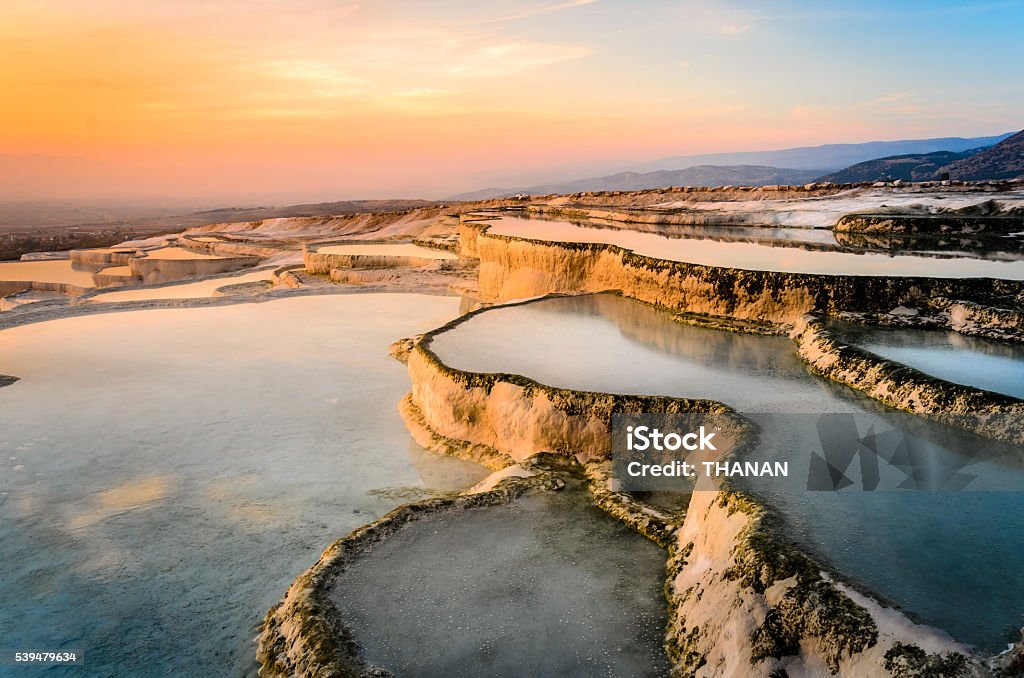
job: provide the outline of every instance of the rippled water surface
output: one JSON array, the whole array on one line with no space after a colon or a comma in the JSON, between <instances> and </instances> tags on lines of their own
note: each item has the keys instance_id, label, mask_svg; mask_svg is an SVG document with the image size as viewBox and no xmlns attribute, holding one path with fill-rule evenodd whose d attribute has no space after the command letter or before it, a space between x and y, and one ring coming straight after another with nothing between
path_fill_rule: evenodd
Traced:
<instances>
[{"instance_id":1,"label":"rippled water surface","mask_svg":"<svg viewBox=\"0 0 1024 678\"><path fill-rule=\"evenodd\" d=\"M0 372L23 377L0 392L0 645L10 648L77 648L85 651L86 665L65 670L72 676L239 675L255 672L253 637L265 612L333 539L428 491L468 487L486 474L477 466L427 452L412 442L395 407L410 385L404 367L387 356L389 342L444 323L458 312L458 298L408 295L353 295L307 297L213 308L156 310L92 315L0 331Z\"/></svg>"},{"instance_id":2,"label":"rippled water surface","mask_svg":"<svg viewBox=\"0 0 1024 678\"><path fill-rule=\"evenodd\" d=\"M876 402L813 375L797 357L794 344L786 338L743 335L693 327L674 322L668 314L613 294L550 299L487 311L436 337L431 345L446 363L469 371L519 373L550 385L590 390L712 398L757 418L762 427L758 459L790 461L790 478L758 489L785 515L794 537L837 567L841 573L963 641L994 650L1015 638L1024 621L1024 546L1018 537L1024 530L1024 452L915 417L888 410ZM812 456L822 451L817 427L819 413L853 414L865 435L872 424L876 433L905 432L914 452L928 471L917 484L930 490L897 489L908 477L903 468L882 463L879 491L862 491L860 462L855 459L847 472L855 486L839 492L806 492ZM966 479L969 486L991 491L953 491Z\"/></svg>"},{"instance_id":3,"label":"rippled water surface","mask_svg":"<svg viewBox=\"0 0 1024 678\"><path fill-rule=\"evenodd\" d=\"M662 592L666 552L585 501L581 490L527 496L507 505L432 516L407 525L349 566L336 582L333 595L370 662L402 676L518 678L522 676L620 677L665 676L669 669L662 642L667 616Z\"/></svg>"}]
</instances>

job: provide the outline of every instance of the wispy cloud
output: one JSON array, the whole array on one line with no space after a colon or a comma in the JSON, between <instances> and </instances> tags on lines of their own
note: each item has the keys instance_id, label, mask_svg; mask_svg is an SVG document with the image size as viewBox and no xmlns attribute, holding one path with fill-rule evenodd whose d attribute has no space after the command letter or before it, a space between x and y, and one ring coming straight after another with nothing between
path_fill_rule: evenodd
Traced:
<instances>
[{"instance_id":1,"label":"wispy cloud","mask_svg":"<svg viewBox=\"0 0 1024 678\"><path fill-rule=\"evenodd\" d=\"M367 81L333 65L318 61L303 59L282 59L269 62L265 65L266 73L272 77L279 78L305 81L323 86L348 90L359 90Z\"/></svg>"},{"instance_id":2,"label":"wispy cloud","mask_svg":"<svg viewBox=\"0 0 1024 678\"><path fill-rule=\"evenodd\" d=\"M911 105L911 101L914 95L910 92L896 92L881 95L870 99L858 102L854 105L864 108L883 108L889 110L894 110L907 113L916 112L919 108Z\"/></svg>"},{"instance_id":3,"label":"wispy cloud","mask_svg":"<svg viewBox=\"0 0 1024 678\"><path fill-rule=\"evenodd\" d=\"M403 98L434 97L448 95L454 93L452 90L432 88L412 88L393 92L391 96Z\"/></svg>"},{"instance_id":4,"label":"wispy cloud","mask_svg":"<svg viewBox=\"0 0 1024 678\"><path fill-rule=\"evenodd\" d=\"M541 5L516 13L486 20L479 23L494 23L518 20L579 7L596 3L599 0L568 0L568 1L555 4Z\"/></svg>"},{"instance_id":5,"label":"wispy cloud","mask_svg":"<svg viewBox=\"0 0 1024 678\"><path fill-rule=\"evenodd\" d=\"M751 26L747 24L730 23L732 24L725 24L719 27L719 32L725 35L739 35L745 33L750 30Z\"/></svg>"}]
</instances>

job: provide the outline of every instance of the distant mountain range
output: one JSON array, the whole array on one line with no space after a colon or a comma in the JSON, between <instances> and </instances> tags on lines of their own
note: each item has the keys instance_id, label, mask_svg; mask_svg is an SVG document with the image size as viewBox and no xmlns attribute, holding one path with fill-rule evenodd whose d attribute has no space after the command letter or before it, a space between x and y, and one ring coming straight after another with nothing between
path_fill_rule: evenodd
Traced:
<instances>
[{"instance_id":1,"label":"distant mountain range","mask_svg":"<svg viewBox=\"0 0 1024 678\"><path fill-rule=\"evenodd\" d=\"M783 168L806 169L819 169L819 175L865 161L882 157L906 154L922 154L940 151L961 152L976 148L991 146L1011 136L1012 132L994 136L970 138L952 137L917 140L882 141L853 144L834 144L769 151L745 152L690 156L679 156L667 158L632 168L640 173L666 169L677 169L698 165L764 165Z\"/></svg>"},{"instance_id":2,"label":"distant mountain range","mask_svg":"<svg viewBox=\"0 0 1024 678\"><path fill-rule=\"evenodd\" d=\"M701 165L678 170L664 170L646 173L627 172L601 177L596 177L563 183L538 185L516 190L493 188L461 194L452 198L458 200L479 200L510 195L520 191L536 195L593 191L631 191L670 186L768 185L773 184L803 184L818 178L821 170L804 170L752 165Z\"/></svg>"},{"instance_id":3,"label":"distant mountain range","mask_svg":"<svg viewBox=\"0 0 1024 678\"><path fill-rule=\"evenodd\" d=\"M558 183L506 188L489 188L452 196L452 200L478 200L512 195L517 193L544 194L613 190L637 190L675 185L707 186L731 185L803 184L814 180L825 174L871 160L902 155L922 156L942 152L955 155L991 146L1009 138L1012 133L994 136L970 138L951 137L917 140L884 141L855 144L834 144L767 151L743 152L670 157L637 166L634 171Z\"/></svg>"},{"instance_id":4,"label":"distant mountain range","mask_svg":"<svg viewBox=\"0 0 1024 678\"><path fill-rule=\"evenodd\" d=\"M951 180L986 180L1024 177L1024 130L981 152L958 160L940 169L940 172L949 172Z\"/></svg>"},{"instance_id":5,"label":"distant mountain range","mask_svg":"<svg viewBox=\"0 0 1024 678\"><path fill-rule=\"evenodd\" d=\"M973 149L958 153L946 151L922 154L895 155L859 163L838 172L823 176L818 180L839 183L900 180L909 181L923 181L948 178L955 180L987 180L1016 178L1024 176L1024 130L1001 141L993 146Z\"/></svg>"},{"instance_id":6,"label":"distant mountain range","mask_svg":"<svg viewBox=\"0 0 1024 678\"><path fill-rule=\"evenodd\" d=\"M853 165L843 170L820 177L819 182L848 183L901 180L906 181L923 181L930 180L937 176L941 168L955 161L969 157L986 149L978 148L960 153L945 151L923 154L896 155L867 161Z\"/></svg>"}]
</instances>

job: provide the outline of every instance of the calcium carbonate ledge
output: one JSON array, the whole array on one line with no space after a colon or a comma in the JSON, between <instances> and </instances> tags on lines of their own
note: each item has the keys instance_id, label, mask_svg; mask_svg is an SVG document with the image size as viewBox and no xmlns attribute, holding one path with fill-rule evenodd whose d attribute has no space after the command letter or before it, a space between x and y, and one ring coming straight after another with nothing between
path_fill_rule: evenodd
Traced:
<instances>
[{"instance_id":1,"label":"calcium carbonate ledge","mask_svg":"<svg viewBox=\"0 0 1024 678\"><path fill-rule=\"evenodd\" d=\"M916 308L898 308L888 313L837 312L834 317L843 320L886 327L899 327L945 329L969 336L973 336L1011 343L1024 343L1024 314L1021 310L961 300L955 300L940 296L925 301Z\"/></svg>"},{"instance_id":2,"label":"calcium carbonate ledge","mask_svg":"<svg viewBox=\"0 0 1024 678\"><path fill-rule=\"evenodd\" d=\"M833 228L838 232L872 234L931 236L967 235L999 237L1024 229L1024 216L997 214L990 215L851 213L840 217ZM571 220L586 220L593 219L642 225L717 226L715 225L778 226L761 222L755 213L719 212L681 208L654 210L644 210L615 209L585 206L555 206L536 204L526 207L527 212Z\"/></svg>"},{"instance_id":3,"label":"calcium carbonate ledge","mask_svg":"<svg viewBox=\"0 0 1024 678\"><path fill-rule=\"evenodd\" d=\"M99 248L70 250L69 257L73 263L88 266L100 266L104 267L119 266L125 266L140 248Z\"/></svg>"},{"instance_id":4,"label":"calcium carbonate ledge","mask_svg":"<svg viewBox=\"0 0 1024 678\"><path fill-rule=\"evenodd\" d=\"M1001 257L1012 258L1024 252L1024 241L1017 239L998 236L992 237L986 235L958 234L915 235L848 232L841 232L832 230L832 234L837 246L844 251L854 250L877 252L886 252L896 255L904 254L910 251L919 256L927 256L939 259L948 258L959 258L996 259Z\"/></svg>"},{"instance_id":5,"label":"calcium carbonate ledge","mask_svg":"<svg viewBox=\"0 0 1024 678\"><path fill-rule=\"evenodd\" d=\"M261 240L257 241L228 238L209 234L203 235L187 234L181 236L177 242L183 247L193 251L227 257L236 256L247 256L265 258L296 250L297 248L294 244L275 240ZM199 238L217 237L217 241L204 241Z\"/></svg>"},{"instance_id":6,"label":"calcium carbonate ledge","mask_svg":"<svg viewBox=\"0 0 1024 678\"><path fill-rule=\"evenodd\" d=\"M768 224L758 220L756 213L727 212L704 210L687 210L683 208L657 211L647 210L612 209L596 207L531 205L526 208L528 212L572 221L593 220L601 220L620 223L652 226L656 225L677 226L733 226L740 225L748 227L764 226L769 227L779 227L774 224Z\"/></svg>"},{"instance_id":7,"label":"calcium carbonate ledge","mask_svg":"<svg viewBox=\"0 0 1024 678\"><path fill-rule=\"evenodd\" d=\"M941 632L914 624L908 618L845 585L789 541L782 519L761 501L723 481L716 488L694 492L682 526L633 498L617 499L607 484L608 429L611 412L674 413L704 411L725 413L745 431L731 454L739 457L755 443L752 424L719 402L651 396L626 396L561 389L541 384L522 375L466 372L447 365L429 348L432 338L461 324L474 312L425 335L407 354L413 386L409 401L419 409L417 427L445 439L447 445L486 446L522 461L540 452L553 451L583 461L598 505L669 550L669 565L665 591L671 617L665 646L674 664L673 675L726 675L777 676L783 670L865 676L914 675L896 669L919 659L931 670L963 668L981 676L981 663Z\"/></svg>"},{"instance_id":8,"label":"calcium carbonate ledge","mask_svg":"<svg viewBox=\"0 0 1024 678\"><path fill-rule=\"evenodd\" d=\"M132 258L129 262L130 271L145 283L155 283L176 281L195 276L205 276L234 271L258 265L260 258L253 256L234 256L210 258L195 258L167 259L152 255L157 252L151 251Z\"/></svg>"},{"instance_id":9,"label":"calcium carbonate ledge","mask_svg":"<svg viewBox=\"0 0 1024 678\"><path fill-rule=\"evenodd\" d=\"M117 266L103 269L92 274L96 288L106 288L123 286L142 282L139 278L131 272L127 266Z\"/></svg>"},{"instance_id":10,"label":"calcium carbonate ledge","mask_svg":"<svg viewBox=\"0 0 1024 678\"><path fill-rule=\"evenodd\" d=\"M341 678L392 675L369 665L361 655L351 629L344 622L341 614L329 596L331 586L341 572L364 552L409 524L428 515L506 504L528 492L559 488L562 484L555 469L538 459L520 467L519 473L497 478L493 487L476 492L471 491L452 497L428 499L399 507L378 520L354 531L327 548L316 563L293 582L283 599L267 613L258 638L257 659L261 666L260 675L310 678L328 676Z\"/></svg>"},{"instance_id":11,"label":"calcium carbonate ledge","mask_svg":"<svg viewBox=\"0 0 1024 678\"><path fill-rule=\"evenodd\" d=\"M37 281L0 281L0 297L2 297L31 290L40 291L53 292L73 297L78 297L91 292L93 288L76 285L68 283Z\"/></svg>"},{"instance_id":12,"label":"calcium carbonate ledge","mask_svg":"<svg viewBox=\"0 0 1024 678\"><path fill-rule=\"evenodd\" d=\"M176 280L147 284L135 277L130 284L118 286L113 291L110 287L89 289L88 293L73 300L72 304L76 306L87 304L97 296L101 296L112 291L125 292L140 290L150 290L173 289L190 281ZM204 282L216 280L224 280L224 286L213 290L214 295L226 288L233 286L232 280L238 276L238 271L234 270L201 277L201 280L194 280L190 282ZM116 302L105 302L104 307L132 308L133 305L147 304L162 301L158 299L139 299L139 300ZM265 266L252 267L251 271L270 271L270 280L275 285L279 284L275 276L278 272L290 268L286 266L274 268L271 272L271 267ZM211 297L200 297L195 300L209 299ZM190 299L180 299L179 302L188 302ZM302 265L294 265L301 270ZM176 301L173 299L164 301Z\"/></svg>"},{"instance_id":13,"label":"calcium carbonate ledge","mask_svg":"<svg viewBox=\"0 0 1024 678\"><path fill-rule=\"evenodd\" d=\"M271 281L276 287L278 285L289 288L299 288L303 287L303 283L296 273L306 270L304 264L292 264L278 267L274 269L271 275Z\"/></svg>"},{"instance_id":14,"label":"calcium carbonate ledge","mask_svg":"<svg viewBox=\"0 0 1024 678\"><path fill-rule=\"evenodd\" d=\"M430 348L433 338L490 309L482 308L464 315L424 335L408 353L407 364L412 384L411 401L419 410L428 426L442 436L485 445L520 462L542 450L574 455L579 461L606 460L610 446L610 423L612 413L634 413L657 412L669 414L708 413L725 415L726 419L737 417L729 407L712 400L593 392L551 387L517 374L470 372L449 366ZM506 307L530 303L526 301L506 305Z\"/></svg>"},{"instance_id":15,"label":"calcium carbonate ledge","mask_svg":"<svg viewBox=\"0 0 1024 678\"><path fill-rule=\"evenodd\" d=\"M1024 185L1024 180L1009 180L973 182L956 181L900 182L867 182L836 184L826 183L814 183L802 185L728 186L706 187L682 186L631 191L598 191L561 194L534 195L529 197L534 201L561 202L572 200L571 204L576 206L604 208L612 207L631 208L653 206L672 200L682 200L706 202L712 201L761 200L773 200L830 196L853 189L899 188L901 190L938 189L949 192L986 192L996 196L1000 193L1018 189Z\"/></svg>"},{"instance_id":16,"label":"calcium carbonate ledge","mask_svg":"<svg viewBox=\"0 0 1024 678\"><path fill-rule=\"evenodd\" d=\"M897 362L883 358L871 352L845 343L825 327L821 317L804 316L790 335L797 344L800 357L819 374L850 387L890 407L926 416L971 431L980 435L1017 444L1024 444L1024 401L1013 397L943 380Z\"/></svg>"},{"instance_id":17,"label":"calcium carbonate ledge","mask_svg":"<svg viewBox=\"0 0 1024 678\"><path fill-rule=\"evenodd\" d=\"M500 216L503 210L495 210L490 214L483 210L475 212L458 215L457 231L458 237L458 244L457 253L462 257L474 259L479 259L479 252L477 246L477 237L487 230L488 222L493 220L495 216Z\"/></svg>"},{"instance_id":18,"label":"calcium carbonate ledge","mask_svg":"<svg viewBox=\"0 0 1024 678\"><path fill-rule=\"evenodd\" d=\"M335 269L368 268L409 268L430 266L439 262L438 258L423 256L373 254L351 254L325 253L318 250L322 248L341 245L389 245L412 244L413 240L353 240L349 239L318 243L304 246L303 257L306 271L312 274L328 275ZM439 252L444 249L435 247Z\"/></svg>"},{"instance_id":19,"label":"calcium carbonate ledge","mask_svg":"<svg viewBox=\"0 0 1024 678\"><path fill-rule=\"evenodd\" d=\"M851 213L841 217L834 226L834 231L869 234L887 234L933 236L952 236L961 235L999 237L1024 230L1024 215L991 214L987 215L953 214L900 214L878 213Z\"/></svg>"},{"instance_id":20,"label":"calcium carbonate ledge","mask_svg":"<svg viewBox=\"0 0 1024 678\"><path fill-rule=\"evenodd\" d=\"M1024 292L1024 282L984 278L953 279L917 277L829 275L747 270L679 262L640 255L614 244L555 242L487 233L487 225L467 224L467 234L476 232L476 246L480 259L480 293L485 299L497 301L550 294L621 290L624 295L677 312L696 313L792 326L806 313L835 314L842 312L887 312L896 307L927 303L928 299L941 296L956 299L986 301L997 295L1011 297Z\"/></svg>"}]
</instances>

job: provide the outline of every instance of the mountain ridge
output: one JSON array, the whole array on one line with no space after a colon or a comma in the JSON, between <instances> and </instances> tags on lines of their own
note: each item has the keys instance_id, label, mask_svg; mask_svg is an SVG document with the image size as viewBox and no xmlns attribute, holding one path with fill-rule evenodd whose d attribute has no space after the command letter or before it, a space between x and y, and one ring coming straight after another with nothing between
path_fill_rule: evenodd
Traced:
<instances>
[{"instance_id":1,"label":"mountain ridge","mask_svg":"<svg viewBox=\"0 0 1024 678\"><path fill-rule=\"evenodd\" d=\"M940 169L940 173L948 172L951 180L992 180L1024 177L1024 129L995 145L969 157L957 160Z\"/></svg>"},{"instance_id":2,"label":"mountain ridge","mask_svg":"<svg viewBox=\"0 0 1024 678\"><path fill-rule=\"evenodd\" d=\"M943 179L975 181L1010 179L1024 176L1024 130L1004 139L993 146L977 148L961 152L942 151L931 153L887 156L852 165L842 170L817 178L821 182L844 183L903 180L908 181L923 181Z\"/></svg>"},{"instance_id":3,"label":"mountain ridge","mask_svg":"<svg viewBox=\"0 0 1024 678\"><path fill-rule=\"evenodd\" d=\"M519 193L539 195L604 190L639 190L674 185L717 185L740 184L755 185L805 183L813 181L824 174L840 171L857 163L903 154L924 154L943 151L957 153L1000 143L1014 134L1010 133L984 137L947 137L915 140L877 141L858 144L829 144L811 147L800 147L770 151L756 151L671 157L635 166L631 171L566 181L514 187L492 187L453 195L447 199L466 201L510 196ZM759 178L757 173L744 175L737 168L758 168L760 174L767 176L769 169L777 174L775 179ZM681 172L698 169L700 176L687 176ZM717 177L711 172L711 167L721 170ZM665 167L673 163L679 163L673 167Z\"/></svg>"}]
</instances>

